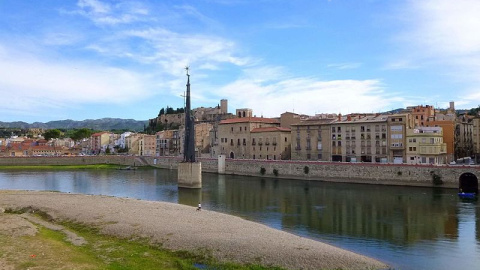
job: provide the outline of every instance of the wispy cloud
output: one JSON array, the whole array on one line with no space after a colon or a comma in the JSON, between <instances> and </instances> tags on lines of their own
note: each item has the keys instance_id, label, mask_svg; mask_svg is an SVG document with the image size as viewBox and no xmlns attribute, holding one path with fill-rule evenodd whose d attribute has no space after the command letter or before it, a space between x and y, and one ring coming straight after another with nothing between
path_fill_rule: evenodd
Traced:
<instances>
[{"instance_id":1,"label":"wispy cloud","mask_svg":"<svg viewBox=\"0 0 480 270\"><path fill-rule=\"evenodd\" d=\"M428 0L418 1L410 0L407 6L404 17L407 23L407 29L399 35L397 40L403 48L402 59L391 63L388 67L395 68L415 68L421 66L425 68L434 68L438 69L453 80L469 85L463 95L458 96L458 103L473 105L480 102L480 96L473 91L478 91L477 86L480 82L480 50L480 36L477 31L480 27L480 2L475 0L459 0L455 1L445 0ZM471 101L463 100L467 95ZM455 91L459 89L451 89Z\"/></svg>"},{"instance_id":2,"label":"wispy cloud","mask_svg":"<svg viewBox=\"0 0 480 270\"><path fill-rule=\"evenodd\" d=\"M341 70L348 69L356 69L361 67L361 63L351 62L353 63L342 63L328 64L327 67Z\"/></svg>"},{"instance_id":3,"label":"wispy cloud","mask_svg":"<svg viewBox=\"0 0 480 270\"><path fill-rule=\"evenodd\" d=\"M138 21L145 21L150 11L137 2L120 2L113 4L108 3L97 0L79 0L77 4L79 9L72 12L77 13L90 19L97 24L102 25L109 25L126 24Z\"/></svg>"}]
</instances>

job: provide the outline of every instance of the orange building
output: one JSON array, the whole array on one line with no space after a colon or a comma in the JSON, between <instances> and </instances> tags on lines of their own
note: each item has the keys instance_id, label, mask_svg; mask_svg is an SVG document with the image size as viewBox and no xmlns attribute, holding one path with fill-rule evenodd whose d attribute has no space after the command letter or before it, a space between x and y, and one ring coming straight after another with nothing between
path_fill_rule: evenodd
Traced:
<instances>
[{"instance_id":1,"label":"orange building","mask_svg":"<svg viewBox=\"0 0 480 270\"><path fill-rule=\"evenodd\" d=\"M419 127L426 126L428 120L432 119L435 115L435 110L432 105L428 105L422 106L424 105L418 105L420 106L412 107L408 107L411 111L411 115L413 116L414 124L415 122L415 127Z\"/></svg>"}]
</instances>

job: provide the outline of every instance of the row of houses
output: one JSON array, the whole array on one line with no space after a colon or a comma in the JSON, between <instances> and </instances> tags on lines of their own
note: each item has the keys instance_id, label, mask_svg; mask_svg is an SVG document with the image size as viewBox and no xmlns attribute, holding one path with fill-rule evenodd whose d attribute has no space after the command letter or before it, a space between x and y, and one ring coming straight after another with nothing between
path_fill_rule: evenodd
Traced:
<instances>
[{"instance_id":1,"label":"row of houses","mask_svg":"<svg viewBox=\"0 0 480 270\"><path fill-rule=\"evenodd\" d=\"M453 101L447 110L437 110L428 105L411 107L390 114L351 114L343 116L339 114L321 114L310 116L286 112L278 118L266 118L254 116L251 109L237 109L236 114L225 117L211 116L207 122L205 117L196 120L195 129L195 143L197 156L213 157L224 155L232 159L301 160L351 162L399 163L418 164L446 164L464 157L476 156L480 151L480 118L464 115L456 116ZM127 132L122 134L107 132L94 133L91 137L78 142L67 139L56 139L49 142L16 138L0 141L0 155L16 156L29 155L61 155L125 153L133 155L154 156L178 156L183 154L184 131L182 127L178 129L158 131L153 135ZM219 111L222 115L227 114L224 109Z\"/></svg>"}]
</instances>

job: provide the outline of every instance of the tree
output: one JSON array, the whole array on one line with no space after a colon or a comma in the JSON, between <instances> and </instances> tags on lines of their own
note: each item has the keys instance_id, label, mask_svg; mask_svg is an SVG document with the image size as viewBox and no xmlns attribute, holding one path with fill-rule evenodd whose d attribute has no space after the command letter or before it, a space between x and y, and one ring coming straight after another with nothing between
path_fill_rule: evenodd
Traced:
<instances>
[{"instance_id":1,"label":"tree","mask_svg":"<svg viewBox=\"0 0 480 270\"><path fill-rule=\"evenodd\" d=\"M477 108L473 108L469 110L468 114L470 115L477 116L479 114L480 110L480 104Z\"/></svg>"},{"instance_id":2,"label":"tree","mask_svg":"<svg viewBox=\"0 0 480 270\"><path fill-rule=\"evenodd\" d=\"M50 129L44 132L43 136L47 141L53 138L59 138L61 135L61 131L57 129Z\"/></svg>"},{"instance_id":3,"label":"tree","mask_svg":"<svg viewBox=\"0 0 480 270\"><path fill-rule=\"evenodd\" d=\"M76 141L78 141L85 138L89 138L91 136L92 132L92 130L87 128L82 128L74 131L70 137L72 139Z\"/></svg>"},{"instance_id":4,"label":"tree","mask_svg":"<svg viewBox=\"0 0 480 270\"><path fill-rule=\"evenodd\" d=\"M158 116L165 114L165 110L166 109L162 108L159 113Z\"/></svg>"}]
</instances>

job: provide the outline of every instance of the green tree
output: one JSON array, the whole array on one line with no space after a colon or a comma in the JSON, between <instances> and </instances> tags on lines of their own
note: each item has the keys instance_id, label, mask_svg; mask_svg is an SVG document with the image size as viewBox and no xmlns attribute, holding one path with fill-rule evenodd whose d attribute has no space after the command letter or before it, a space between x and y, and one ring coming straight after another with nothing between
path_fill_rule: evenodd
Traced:
<instances>
[{"instance_id":1,"label":"green tree","mask_svg":"<svg viewBox=\"0 0 480 270\"><path fill-rule=\"evenodd\" d=\"M89 138L92 134L94 132L90 129L86 128L82 128L74 131L70 137L72 139L76 141L77 141L81 140L85 138Z\"/></svg>"},{"instance_id":2,"label":"green tree","mask_svg":"<svg viewBox=\"0 0 480 270\"><path fill-rule=\"evenodd\" d=\"M158 116L165 114L165 110L163 107L159 112Z\"/></svg>"},{"instance_id":3,"label":"green tree","mask_svg":"<svg viewBox=\"0 0 480 270\"><path fill-rule=\"evenodd\" d=\"M57 129L50 129L44 132L43 136L47 141L53 138L59 138L61 135L61 131Z\"/></svg>"},{"instance_id":4,"label":"green tree","mask_svg":"<svg viewBox=\"0 0 480 270\"><path fill-rule=\"evenodd\" d=\"M480 113L480 104L477 108L473 108L469 110L468 114L471 115L475 116L478 115L479 111Z\"/></svg>"}]
</instances>

